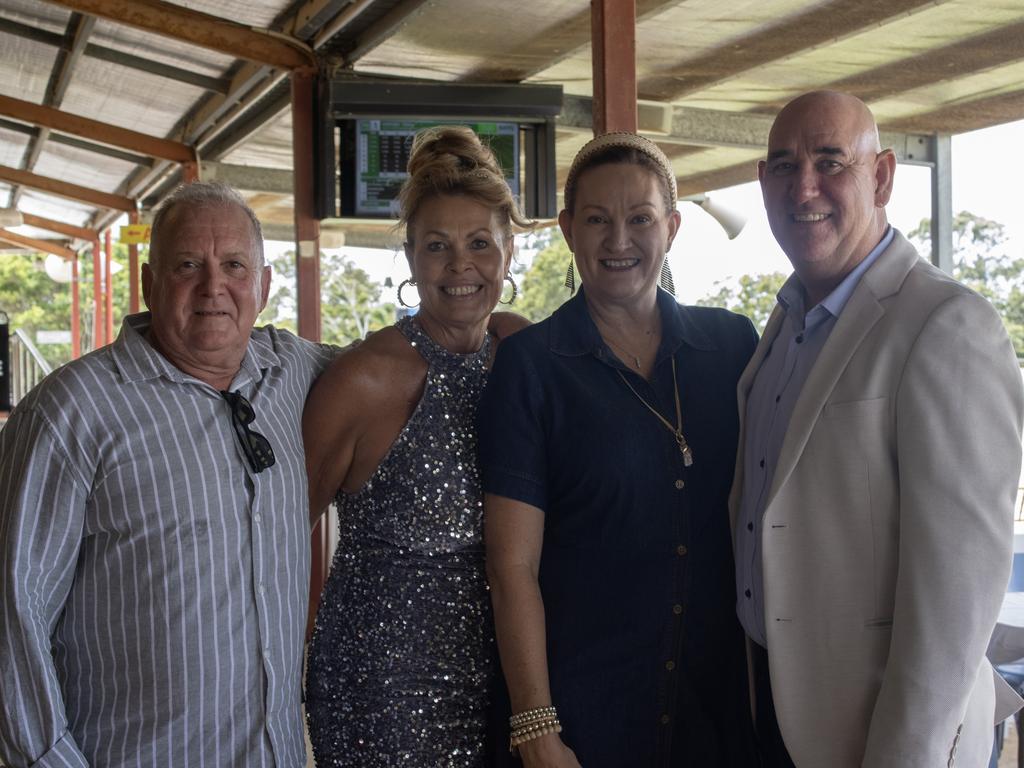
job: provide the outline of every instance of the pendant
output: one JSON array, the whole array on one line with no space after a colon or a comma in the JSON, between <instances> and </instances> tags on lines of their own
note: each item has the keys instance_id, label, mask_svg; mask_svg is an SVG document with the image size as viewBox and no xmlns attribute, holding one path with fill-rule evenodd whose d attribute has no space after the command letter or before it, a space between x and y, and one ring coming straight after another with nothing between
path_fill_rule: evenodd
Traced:
<instances>
[{"instance_id":1,"label":"pendant","mask_svg":"<svg viewBox=\"0 0 1024 768\"><path fill-rule=\"evenodd\" d=\"M675 438L678 446L683 458L684 467L690 467L693 463L693 456L692 451L688 445L681 431L677 430L675 433Z\"/></svg>"}]
</instances>

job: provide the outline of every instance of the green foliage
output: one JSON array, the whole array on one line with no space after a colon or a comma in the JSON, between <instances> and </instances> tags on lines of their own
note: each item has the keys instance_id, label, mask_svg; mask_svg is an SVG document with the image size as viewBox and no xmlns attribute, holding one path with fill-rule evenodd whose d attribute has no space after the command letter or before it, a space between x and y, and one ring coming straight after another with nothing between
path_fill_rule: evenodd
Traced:
<instances>
[{"instance_id":1,"label":"green foliage","mask_svg":"<svg viewBox=\"0 0 1024 768\"><path fill-rule=\"evenodd\" d=\"M365 338L367 334L392 324L395 320L395 305L381 302L382 287L371 279L365 271L355 266L350 259L342 255L321 253L321 333L323 341L344 346L354 340ZM295 332L297 311L295 297L295 255L290 251L270 261L273 272L273 289L267 305L259 320L259 324L269 323Z\"/></svg>"},{"instance_id":2,"label":"green foliage","mask_svg":"<svg viewBox=\"0 0 1024 768\"><path fill-rule=\"evenodd\" d=\"M1006 251L1005 225L962 210L953 219L954 270L953 276L989 300L1001 315L1018 357L1024 357L1024 258L1013 258ZM930 254L930 220L924 219L908 236L922 254Z\"/></svg>"},{"instance_id":3,"label":"green foliage","mask_svg":"<svg viewBox=\"0 0 1024 768\"><path fill-rule=\"evenodd\" d=\"M69 284L57 283L46 274L44 267L45 255L38 253L0 253L0 309L8 314L11 330L22 329L34 343L37 331L45 330L71 330L71 289ZM83 353L93 348L92 336L93 303L92 260L91 251L79 259L79 275L80 317ZM128 312L128 246L114 244L113 261L124 267L112 277L114 296L114 331L116 336L123 316ZM71 348L69 344L55 345L39 345L39 351L54 368L70 360Z\"/></svg>"},{"instance_id":4,"label":"green foliage","mask_svg":"<svg viewBox=\"0 0 1024 768\"><path fill-rule=\"evenodd\" d=\"M700 299L696 303L701 306L710 306L723 307L747 316L753 321L759 333L763 331L769 317L777 302L776 296L787 276L779 271L767 274L745 275L741 276L735 285L730 282L717 282L713 285L718 291Z\"/></svg>"},{"instance_id":5,"label":"green foliage","mask_svg":"<svg viewBox=\"0 0 1024 768\"><path fill-rule=\"evenodd\" d=\"M549 244L537 253L531 265L523 274L520 282L518 298L511 309L523 315L533 322L543 320L569 298L569 293L564 284L567 267L572 256L561 234L551 237Z\"/></svg>"}]
</instances>

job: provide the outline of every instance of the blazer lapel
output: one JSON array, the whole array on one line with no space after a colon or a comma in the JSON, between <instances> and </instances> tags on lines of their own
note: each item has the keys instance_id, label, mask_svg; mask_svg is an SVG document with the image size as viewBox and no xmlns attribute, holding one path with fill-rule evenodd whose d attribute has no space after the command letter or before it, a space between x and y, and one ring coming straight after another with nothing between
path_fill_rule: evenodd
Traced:
<instances>
[{"instance_id":1,"label":"blazer lapel","mask_svg":"<svg viewBox=\"0 0 1024 768\"><path fill-rule=\"evenodd\" d=\"M825 404L862 341L885 312L882 300L898 291L907 275L919 258L918 254L900 233L896 232L892 243L863 276L843 310L810 373L796 402L781 449L772 484L766 503L766 510L795 468Z\"/></svg>"}]
</instances>

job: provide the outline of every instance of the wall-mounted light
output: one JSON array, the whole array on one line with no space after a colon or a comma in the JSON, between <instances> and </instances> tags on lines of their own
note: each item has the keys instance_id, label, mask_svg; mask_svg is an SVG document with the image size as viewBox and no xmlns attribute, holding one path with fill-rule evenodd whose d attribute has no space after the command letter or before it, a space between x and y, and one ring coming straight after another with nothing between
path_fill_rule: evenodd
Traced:
<instances>
[{"instance_id":1,"label":"wall-mounted light","mask_svg":"<svg viewBox=\"0 0 1024 768\"><path fill-rule=\"evenodd\" d=\"M747 217L743 213L727 207L713 200L706 195L696 195L684 199L699 206L716 220L726 233L730 240L738 236L747 222Z\"/></svg>"}]
</instances>

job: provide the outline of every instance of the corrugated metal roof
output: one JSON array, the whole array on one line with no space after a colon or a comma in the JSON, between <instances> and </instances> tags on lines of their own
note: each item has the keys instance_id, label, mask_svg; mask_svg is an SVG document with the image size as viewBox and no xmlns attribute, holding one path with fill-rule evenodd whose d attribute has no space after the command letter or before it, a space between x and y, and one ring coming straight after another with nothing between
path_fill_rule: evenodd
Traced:
<instances>
[{"instance_id":1,"label":"corrugated metal roof","mask_svg":"<svg viewBox=\"0 0 1024 768\"><path fill-rule=\"evenodd\" d=\"M752 178L761 122L747 128L751 139L719 147L677 126L704 121L712 132L748 117L771 114L793 95L812 88L835 87L856 93L869 102L883 128L914 133L953 133L1024 118L1024 1L1006 0L637 0L637 89L653 118L640 123L673 157L683 191L694 192ZM0 94L196 147L202 160L284 170L291 169L291 127L285 71L123 23L112 0L89 0L87 16L80 1L0 0ZM464 82L560 83L568 95L591 95L590 4L585 0L299 0L197 0L172 4L147 1L136 4L155 13L186 9L269 33L298 47L316 45L321 64L354 74ZM17 114L0 114L0 165L152 203L175 184L177 166L96 141L40 129ZM0 179L0 206L9 204L18 188L18 206L28 212L89 226L109 224L118 214ZM563 119L555 143L561 173L588 135L586 125ZM287 229L291 197L285 193L250 190L267 220ZM176 21L164 29L181 31Z\"/></svg>"}]
</instances>

